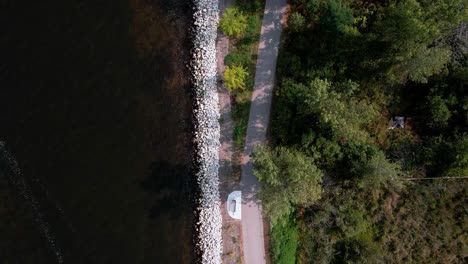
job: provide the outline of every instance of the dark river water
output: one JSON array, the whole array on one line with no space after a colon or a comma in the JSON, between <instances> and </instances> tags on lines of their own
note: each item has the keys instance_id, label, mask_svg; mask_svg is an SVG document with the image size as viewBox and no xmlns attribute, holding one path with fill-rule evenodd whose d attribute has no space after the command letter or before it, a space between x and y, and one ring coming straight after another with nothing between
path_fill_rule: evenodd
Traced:
<instances>
[{"instance_id":1,"label":"dark river water","mask_svg":"<svg viewBox=\"0 0 468 264\"><path fill-rule=\"evenodd\" d=\"M0 263L59 263L58 253L63 259L63 263L191 263L193 259L192 177L190 173L190 128L191 104L188 75L185 65L188 54L187 30L190 16L187 0L50 0L32 1L0 0L0 139L17 162L25 182L37 202L34 206L22 196L21 190L13 180L10 163L0 157ZM54 240L53 244L46 239L44 227L37 223L38 213L48 228L47 232Z\"/></svg>"}]
</instances>

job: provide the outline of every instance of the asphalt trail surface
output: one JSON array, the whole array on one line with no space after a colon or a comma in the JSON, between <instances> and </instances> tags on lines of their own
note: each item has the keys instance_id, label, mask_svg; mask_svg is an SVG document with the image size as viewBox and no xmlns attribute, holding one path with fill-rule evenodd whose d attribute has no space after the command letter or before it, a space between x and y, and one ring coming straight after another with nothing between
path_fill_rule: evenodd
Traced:
<instances>
[{"instance_id":1,"label":"asphalt trail surface","mask_svg":"<svg viewBox=\"0 0 468 264\"><path fill-rule=\"evenodd\" d=\"M243 199L242 204L242 228L244 259L246 264L260 264L267 263L265 251L264 230L261 203L255 198L261 186L253 174L253 169L250 156L255 146L265 144L266 134L270 113L275 76L276 67L280 38L284 24L287 7L287 0L266 0L265 8L258 51L254 89L252 97L246 139L246 146L242 158L242 166L241 187Z\"/></svg>"}]
</instances>

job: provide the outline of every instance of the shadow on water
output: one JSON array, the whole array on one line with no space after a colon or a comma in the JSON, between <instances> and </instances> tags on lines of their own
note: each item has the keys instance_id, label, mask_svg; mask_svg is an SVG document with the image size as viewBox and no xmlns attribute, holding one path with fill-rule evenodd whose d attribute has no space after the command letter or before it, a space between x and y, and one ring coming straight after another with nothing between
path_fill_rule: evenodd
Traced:
<instances>
[{"instance_id":1,"label":"shadow on water","mask_svg":"<svg viewBox=\"0 0 468 264\"><path fill-rule=\"evenodd\" d=\"M15 158L31 191L37 198L40 209L64 254L64 263L114 264L121 263L191 263L192 257L191 177L188 168L190 162L190 128L191 104L188 85L188 74L184 65L187 54L187 4L186 0L70 0L16 1L0 0L0 20L3 26L0 40L0 139L5 141L9 151ZM20 194L0 176L0 263L54 263L54 258L25 204L16 198Z\"/></svg>"},{"instance_id":2,"label":"shadow on water","mask_svg":"<svg viewBox=\"0 0 468 264\"><path fill-rule=\"evenodd\" d=\"M173 220L179 217L190 215L192 210L191 206L187 202L187 198L192 199L192 177L190 177L190 170L188 166L184 165L173 165L166 162L153 162L151 166L151 175L144 180L141 185L144 190L151 193L152 197L155 197L149 212L150 217L153 218L157 217L162 214L167 214Z\"/></svg>"}]
</instances>

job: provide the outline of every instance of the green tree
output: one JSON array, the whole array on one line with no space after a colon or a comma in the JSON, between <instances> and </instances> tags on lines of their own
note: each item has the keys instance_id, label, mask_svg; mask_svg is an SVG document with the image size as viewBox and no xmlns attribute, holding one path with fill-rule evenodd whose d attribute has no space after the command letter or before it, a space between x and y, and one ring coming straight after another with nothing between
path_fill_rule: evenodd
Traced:
<instances>
[{"instance_id":1,"label":"green tree","mask_svg":"<svg viewBox=\"0 0 468 264\"><path fill-rule=\"evenodd\" d=\"M248 25L247 17L237 8L227 8L222 16L220 23L220 28L224 34L230 37L237 38L244 36Z\"/></svg>"},{"instance_id":2,"label":"green tree","mask_svg":"<svg viewBox=\"0 0 468 264\"><path fill-rule=\"evenodd\" d=\"M231 93L237 90L241 90L245 89L245 81L248 74L247 70L243 66L237 65L227 66L223 74L225 81L226 86L229 92Z\"/></svg>"},{"instance_id":3,"label":"green tree","mask_svg":"<svg viewBox=\"0 0 468 264\"><path fill-rule=\"evenodd\" d=\"M323 137L319 137L312 131L307 133L302 136L301 145L301 150L307 154L312 157L316 165L323 169L329 169L333 168L335 164L343 158L343 154L340 145L334 140L329 140Z\"/></svg>"},{"instance_id":4,"label":"green tree","mask_svg":"<svg viewBox=\"0 0 468 264\"><path fill-rule=\"evenodd\" d=\"M428 176L464 176L468 175L468 134L463 134L461 135L455 135L454 139L445 138L441 136L432 138L422 152L422 158L428 168L427 172Z\"/></svg>"},{"instance_id":5,"label":"green tree","mask_svg":"<svg viewBox=\"0 0 468 264\"><path fill-rule=\"evenodd\" d=\"M432 48L422 47L419 49L415 50L413 55L410 59L405 61L401 64L404 70L407 71L408 77L410 80L421 83L427 83L429 77L433 75L441 73L446 67L450 60L451 56L451 51L449 47L434 47Z\"/></svg>"},{"instance_id":6,"label":"green tree","mask_svg":"<svg viewBox=\"0 0 468 264\"><path fill-rule=\"evenodd\" d=\"M294 206L308 207L315 203L321 196L323 191L321 185L323 173L313 164L311 159L297 151L282 147L278 147L273 150L263 147L257 147L253 154L254 174L262 184L262 188L259 197L262 201L263 208L273 224L275 224L283 217L288 215L294 210Z\"/></svg>"},{"instance_id":7,"label":"green tree","mask_svg":"<svg viewBox=\"0 0 468 264\"><path fill-rule=\"evenodd\" d=\"M291 14L288 20L288 25L291 31L295 32L299 32L303 30L306 24L306 21L303 15L297 12L295 12Z\"/></svg>"},{"instance_id":8,"label":"green tree","mask_svg":"<svg viewBox=\"0 0 468 264\"><path fill-rule=\"evenodd\" d=\"M373 105L363 100L356 100L349 96L352 92L347 91L347 96L342 96L342 94L336 91L336 87L332 87L332 83L326 80L315 79L310 82L309 86L304 86L300 87L298 99L299 109L299 113L306 114L314 113L319 116L319 121L323 127L330 126L336 137L340 140L366 140L368 135L361 127L370 122L378 114L374 108ZM353 89L357 89L357 84L347 84ZM335 85L342 90L342 85Z\"/></svg>"},{"instance_id":9,"label":"green tree","mask_svg":"<svg viewBox=\"0 0 468 264\"><path fill-rule=\"evenodd\" d=\"M328 0L328 6L326 10L326 15L321 16L321 23L324 28L328 31L335 33L344 33L349 32L353 24L353 17L352 10L347 6L340 0Z\"/></svg>"},{"instance_id":10,"label":"green tree","mask_svg":"<svg viewBox=\"0 0 468 264\"><path fill-rule=\"evenodd\" d=\"M381 40L387 43L388 58L390 59L391 68L390 77L397 81L408 79L417 82L425 83L430 76L440 73L446 66L450 60L451 51L448 45L448 41L444 41L452 32L461 20L467 16L461 0L443 0L433 1L425 0L421 1L413 0L408 0L404 1L398 1L391 2L382 19L377 25L376 32L381 32Z\"/></svg>"},{"instance_id":11,"label":"green tree","mask_svg":"<svg viewBox=\"0 0 468 264\"><path fill-rule=\"evenodd\" d=\"M369 188L391 187L389 186L397 187L401 187L399 177L401 174L401 169L399 165L391 162L387 159L382 151L376 151L368 160L362 161L358 161L354 162L353 171L360 178L357 185L361 188Z\"/></svg>"},{"instance_id":12,"label":"green tree","mask_svg":"<svg viewBox=\"0 0 468 264\"><path fill-rule=\"evenodd\" d=\"M448 166L444 174L448 176L468 176L468 135L464 134L455 140L452 146L451 161Z\"/></svg>"},{"instance_id":13,"label":"green tree","mask_svg":"<svg viewBox=\"0 0 468 264\"><path fill-rule=\"evenodd\" d=\"M322 197L311 206L304 207L293 202L282 190L288 190L288 184L278 185L263 183L269 190L264 200L269 210L278 209L272 213L293 211L298 238L296 253L289 249L296 245L288 234L296 234L287 225L277 224L272 236L273 260L291 263L431 263L463 262L466 257L466 222L466 198L467 181L456 179L406 182L401 178L414 177L461 176L468 175L468 138L467 134L468 98L465 94L468 77L465 42L466 20L466 0L391 0L387 1L291 0L289 27L278 62L279 86L275 93L275 103L272 116L272 142L277 146L298 150L327 175ZM264 179L280 178L279 182L285 182L279 175L286 175L275 148L262 161ZM388 119L394 115L406 115L408 119L404 129L388 129ZM299 30L303 20L295 12L304 17L307 30Z\"/></svg>"},{"instance_id":14,"label":"green tree","mask_svg":"<svg viewBox=\"0 0 468 264\"><path fill-rule=\"evenodd\" d=\"M450 118L452 115L447 103L447 100L444 100L441 96L437 95L432 97L428 98L429 100L431 119L428 124L432 127L446 127Z\"/></svg>"}]
</instances>

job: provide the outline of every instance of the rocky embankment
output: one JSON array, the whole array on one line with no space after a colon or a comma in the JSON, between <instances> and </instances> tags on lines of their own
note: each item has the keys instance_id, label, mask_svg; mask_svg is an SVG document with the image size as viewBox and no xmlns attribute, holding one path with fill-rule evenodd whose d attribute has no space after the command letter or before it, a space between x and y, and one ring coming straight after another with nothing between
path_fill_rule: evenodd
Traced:
<instances>
[{"instance_id":1,"label":"rocky embankment","mask_svg":"<svg viewBox=\"0 0 468 264\"><path fill-rule=\"evenodd\" d=\"M193 5L194 12L193 23L193 45L190 64L193 89L194 105L193 115L194 129L193 141L195 150L194 160L195 166L195 175L197 179L199 193L197 203L197 217L196 228L197 236L195 244L199 262L206 264L220 264L222 249L222 221L220 207L219 181L218 176L219 159L218 152L220 135L218 101L218 95L216 85L216 41L218 21L218 0L194 0Z\"/></svg>"}]
</instances>

